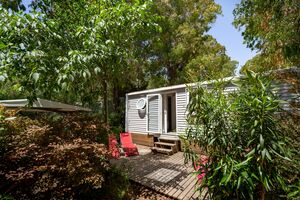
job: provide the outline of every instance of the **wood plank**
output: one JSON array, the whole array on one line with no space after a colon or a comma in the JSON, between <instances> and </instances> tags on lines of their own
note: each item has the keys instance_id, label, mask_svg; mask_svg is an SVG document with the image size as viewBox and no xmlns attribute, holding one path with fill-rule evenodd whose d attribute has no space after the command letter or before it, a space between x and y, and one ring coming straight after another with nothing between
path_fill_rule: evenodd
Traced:
<instances>
[{"instance_id":1,"label":"wood plank","mask_svg":"<svg viewBox=\"0 0 300 200\"><path fill-rule=\"evenodd\" d=\"M170 191L170 195L171 195L176 198L180 199L182 198L177 198L181 195L180 194L184 192L190 184L190 182L194 180L194 176L193 178L192 174L189 174L184 180L179 183L180 188L176 190L172 190Z\"/></svg>"},{"instance_id":2,"label":"wood plank","mask_svg":"<svg viewBox=\"0 0 300 200\"><path fill-rule=\"evenodd\" d=\"M172 149L168 149L157 147L152 147L152 149L155 153L156 152L162 153L170 155L174 152L173 151Z\"/></svg>"},{"instance_id":3,"label":"wood plank","mask_svg":"<svg viewBox=\"0 0 300 200\"><path fill-rule=\"evenodd\" d=\"M190 199L190 197L192 197L195 192L197 177L196 178L194 174L189 175L193 178L190 179L186 182L184 187L185 187L184 191L177 197L180 199Z\"/></svg>"},{"instance_id":4,"label":"wood plank","mask_svg":"<svg viewBox=\"0 0 300 200\"><path fill-rule=\"evenodd\" d=\"M152 169L158 165L159 165L159 163L154 161L154 162L149 163L149 161L147 157L146 159L130 160L128 161L127 165L131 170L129 175L136 181L140 183L144 175L148 174ZM155 155L151 155L152 159L157 160L159 159L159 157Z\"/></svg>"},{"instance_id":5,"label":"wood plank","mask_svg":"<svg viewBox=\"0 0 300 200\"><path fill-rule=\"evenodd\" d=\"M146 178L144 176L154 171L157 170L162 167L160 163L162 163L169 159L169 157L164 155L159 154L155 154L156 159L150 162L149 164L149 162L146 164L150 166L147 169L147 174L143 174L142 176L139 172L139 182L144 185L152 188L155 189L157 188L159 183L157 181ZM154 163L157 162L159 163L155 166L153 166L153 162ZM137 167L138 169L138 166Z\"/></svg>"},{"instance_id":6,"label":"wood plank","mask_svg":"<svg viewBox=\"0 0 300 200\"><path fill-rule=\"evenodd\" d=\"M185 177L177 181L175 186L171 185L167 186L163 189L162 193L167 194L169 196L175 197L174 196L173 194L177 191L181 189L181 184L185 182L186 181L188 177L190 172L192 171L191 167L186 167L188 166L184 165L184 160L183 155L182 153L181 161L181 165L180 170L184 171L182 172L187 174L185 176Z\"/></svg>"},{"instance_id":7,"label":"wood plank","mask_svg":"<svg viewBox=\"0 0 300 200\"><path fill-rule=\"evenodd\" d=\"M192 197L192 199L198 200L199 199L204 200L208 200L209 199L207 195L205 199L204 198L206 194L207 190L206 188L205 192L204 190L201 195L199 195L199 191L195 192Z\"/></svg>"},{"instance_id":8,"label":"wood plank","mask_svg":"<svg viewBox=\"0 0 300 200\"><path fill-rule=\"evenodd\" d=\"M171 181L159 188L159 192L162 192L163 194L163 190L167 187L172 187L172 184L176 183L175 180L178 179L178 175L179 177L182 173L182 168L181 170L182 164L182 158L180 154L175 154L171 156L173 157L172 164L170 165L168 165L168 169L173 170L180 172L180 174L179 174L175 177L173 178L176 179ZM170 175L172 175L171 173Z\"/></svg>"},{"instance_id":9,"label":"wood plank","mask_svg":"<svg viewBox=\"0 0 300 200\"><path fill-rule=\"evenodd\" d=\"M186 170L187 176L181 180L180 180L179 184L178 182L176 187L167 187L165 191L163 191L163 193L168 194L170 196L175 196L175 193L178 191L184 191L183 185L191 178L190 175L190 174L192 171L192 169L191 168L187 168Z\"/></svg>"},{"instance_id":10,"label":"wood plank","mask_svg":"<svg viewBox=\"0 0 300 200\"><path fill-rule=\"evenodd\" d=\"M160 165L157 167L162 168L166 168L170 169L169 166L174 166L169 164L169 163L173 163L178 160L178 159L176 155L171 155L173 156L168 156L168 158L164 160L162 160ZM154 190L159 190L159 188L163 187L167 184L163 183L161 183L157 181L153 180L148 180L147 184L152 186L156 189Z\"/></svg>"},{"instance_id":11,"label":"wood plank","mask_svg":"<svg viewBox=\"0 0 300 200\"><path fill-rule=\"evenodd\" d=\"M169 163L173 163L178 162L178 160L180 161L179 157L177 156L179 155L171 155L173 156L168 156L168 158L164 160L161 161L161 163L160 167L166 168L170 169L170 165L172 167L175 166ZM170 183L164 184L166 183L160 183L156 181L151 180L153 181L148 181L147 183L148 185L151 184L152 188L159 192L160 192L160 188L162 188L169 184ZM152 183L155 183L153 187Z\"/></svg>"},{"instance_id":12,"label":"wood plank","mask_svg":"<svg viewBox=\"0 0 300 200\"><path fill-rule=\"evenodd\" d=\"M153 136L147 134L131 133L132 137L133 143L143 145L150 146L154 146L154 141Z\"/></svg>"},{"instance_id":13,"label":"wood plank","mask_svg":"<svg viewBox=\"0 0 300 200\"><path fill-rule=\"evenodd\" d=\"M176 146L177 145L173 143L161 142L155 142L156 145L171 146L170 147Z\"/></svg>"},{"instance_id":14,"label":"wood plank","mask_svg":"<svg viewBox=\"0 0 300 200\"><path fill-rule=\"evenodd\" d=\"M118 160L120 167L127 169L129 178L134 181L168 196L175 198L184 199L192 199L196 195L194 191L195 176L190 173L194 170L191 165L189 166L184 164L184 156L182 152L179 152L171 156L168 156L160 154L153 154L151 153L144 155L122 159ZM173 179L169 181L170 177Z\"/></svg>"}]
</instances>

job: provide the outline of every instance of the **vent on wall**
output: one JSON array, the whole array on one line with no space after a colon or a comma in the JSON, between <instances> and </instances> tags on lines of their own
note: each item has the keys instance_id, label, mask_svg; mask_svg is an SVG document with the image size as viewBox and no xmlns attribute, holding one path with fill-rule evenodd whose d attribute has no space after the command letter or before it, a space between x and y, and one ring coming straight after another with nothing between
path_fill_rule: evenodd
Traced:
<instances>
[{"instance_id":1,"label":"vent on wall","mask_svg":"<svg viewBox=\"0 0 300 200\"><path fill-rule=\"evenodd\" d=\"M136 106L136 107L138 110L143 109L145 108L146 104L146 99L145 98L141 98L137 101Z\"/></svg>"}]
</instances>

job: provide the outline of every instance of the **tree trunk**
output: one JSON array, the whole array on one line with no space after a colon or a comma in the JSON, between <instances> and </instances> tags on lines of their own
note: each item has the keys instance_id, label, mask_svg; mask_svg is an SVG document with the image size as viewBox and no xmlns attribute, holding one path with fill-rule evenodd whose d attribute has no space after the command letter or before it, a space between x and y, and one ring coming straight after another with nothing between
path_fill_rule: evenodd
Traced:
<instances>
[{"instance_id":1,"label":"tree trunk","mask_svg":"<svg viewBox=\"0 0 300 200\"><path fill-rule=\"evenodd\" d=\"M177 66L171 63L169 63L168 70L169 81L169 85L174 85L176 82L177 70L176 68Z\"/></svg>"},{"instance_id":2,"label":"tree trunk","mask_svg":"<svg viewBox=\"0 0 300 200\"><path fill-rule=\"evenodd\" d=\"M103 111L104 119L104 123L108 124L108 90L107 81L105 80L104 79L102 85L103 83Z\"/></svg>"},{"instance_id":3,"label":"tree trunk","mask_svg":"<svg viewBox=\"0 0 300 200\"><path fill-rule=\"evenodd\" d=\"M260 200L265 200L265 192L266 194L265 189L262 183L261 182L260 196Z\"/></svg>"},{"instance_id":4,"label":"tree trunk","mask_svg":"<svg viewBox=\"0 0 300 200\"><path fill-rule=\"evenodd\" d=\"M117 82L115 80L113 87L113 106L114 112L118 112L118 109L120 104L120 100L119 87Z\"/></svg>"}]
</instances>

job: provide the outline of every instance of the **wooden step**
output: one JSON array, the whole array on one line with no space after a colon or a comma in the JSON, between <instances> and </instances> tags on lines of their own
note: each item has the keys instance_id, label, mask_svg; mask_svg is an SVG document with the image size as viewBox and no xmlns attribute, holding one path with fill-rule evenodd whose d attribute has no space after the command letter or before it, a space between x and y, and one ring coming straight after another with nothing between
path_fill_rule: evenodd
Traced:
<instances>
[{"instance_id":1,"label":"wooden step","mask_svg":"<svg viewBox=\"0 0 300 200\"><path fill-rule=\"evenodd\" d=\"M176 146L177 145L173 143L161 142L155 142L156 145L171 146L170 147Z\"/></svg>"},{"instance_id":2,"label":"wooden step","mask_svg":"<svg viewBox=\"0 0 300 200\"><path fill-rule=\"evenodd\" d=\"M173 150L172 149L168 149L156 147L152 147L151 149L153 152L157 152L166 154L171 155L173 154Z\"/></svg>"},{"instance_id":3,"label":"wooden step","mask_svg":"<svg viewBox=\"0 0 300 200\"><path fill-rule=\"evenodd\" d=\"M178 140L174 140L164 139L159 138L158 144L155 144L155 146L164 147L171 147L171 148L173 151L173 153L177 153L179 150L179 142ZM161 142L161 146L160 144Z\"/></svg>"}]
</instances>

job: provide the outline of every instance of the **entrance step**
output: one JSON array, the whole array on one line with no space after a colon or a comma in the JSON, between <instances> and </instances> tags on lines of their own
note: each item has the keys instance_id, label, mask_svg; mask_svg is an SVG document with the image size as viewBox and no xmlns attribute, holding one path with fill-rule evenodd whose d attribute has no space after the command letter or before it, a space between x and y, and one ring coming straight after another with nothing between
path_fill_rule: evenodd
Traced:
<instances>
[{"instance_id":1,"label":"entrance step","mask_svg":"<svg viewBox=\"0 0 300 200\"><path fill-rule=\"evenodd\" d=\"M159 140L158 142L154 142L154 147L152 149L153 152L165 153L166 154L171 155L178 152L178 141L162 139L159 138L158 140Z\"/></svg>"},{"instance_id":2,"label":"entrance step","mask_svg":"<svg viewBox=\"0 0 300 200\"><path fill-rule=\"evenodd\" d=\"M177 145L173 143L163 142L155 142L155 145L159 146L157 145L164 146L169 146L172 147Z\"/></svg>"},{"instance_id":3,"label":"entrance step","mask_svg":"<svg viewBox=\"0 0 300 200\"><path fill-rule=\"evenodd\" d=\"M162 148L158 147L152 147L151 149L154 153L158 153L156 152L165 154L169 155L172 155L173 154L173 150L171 149Z\"/></svg>"}]
</instances>

